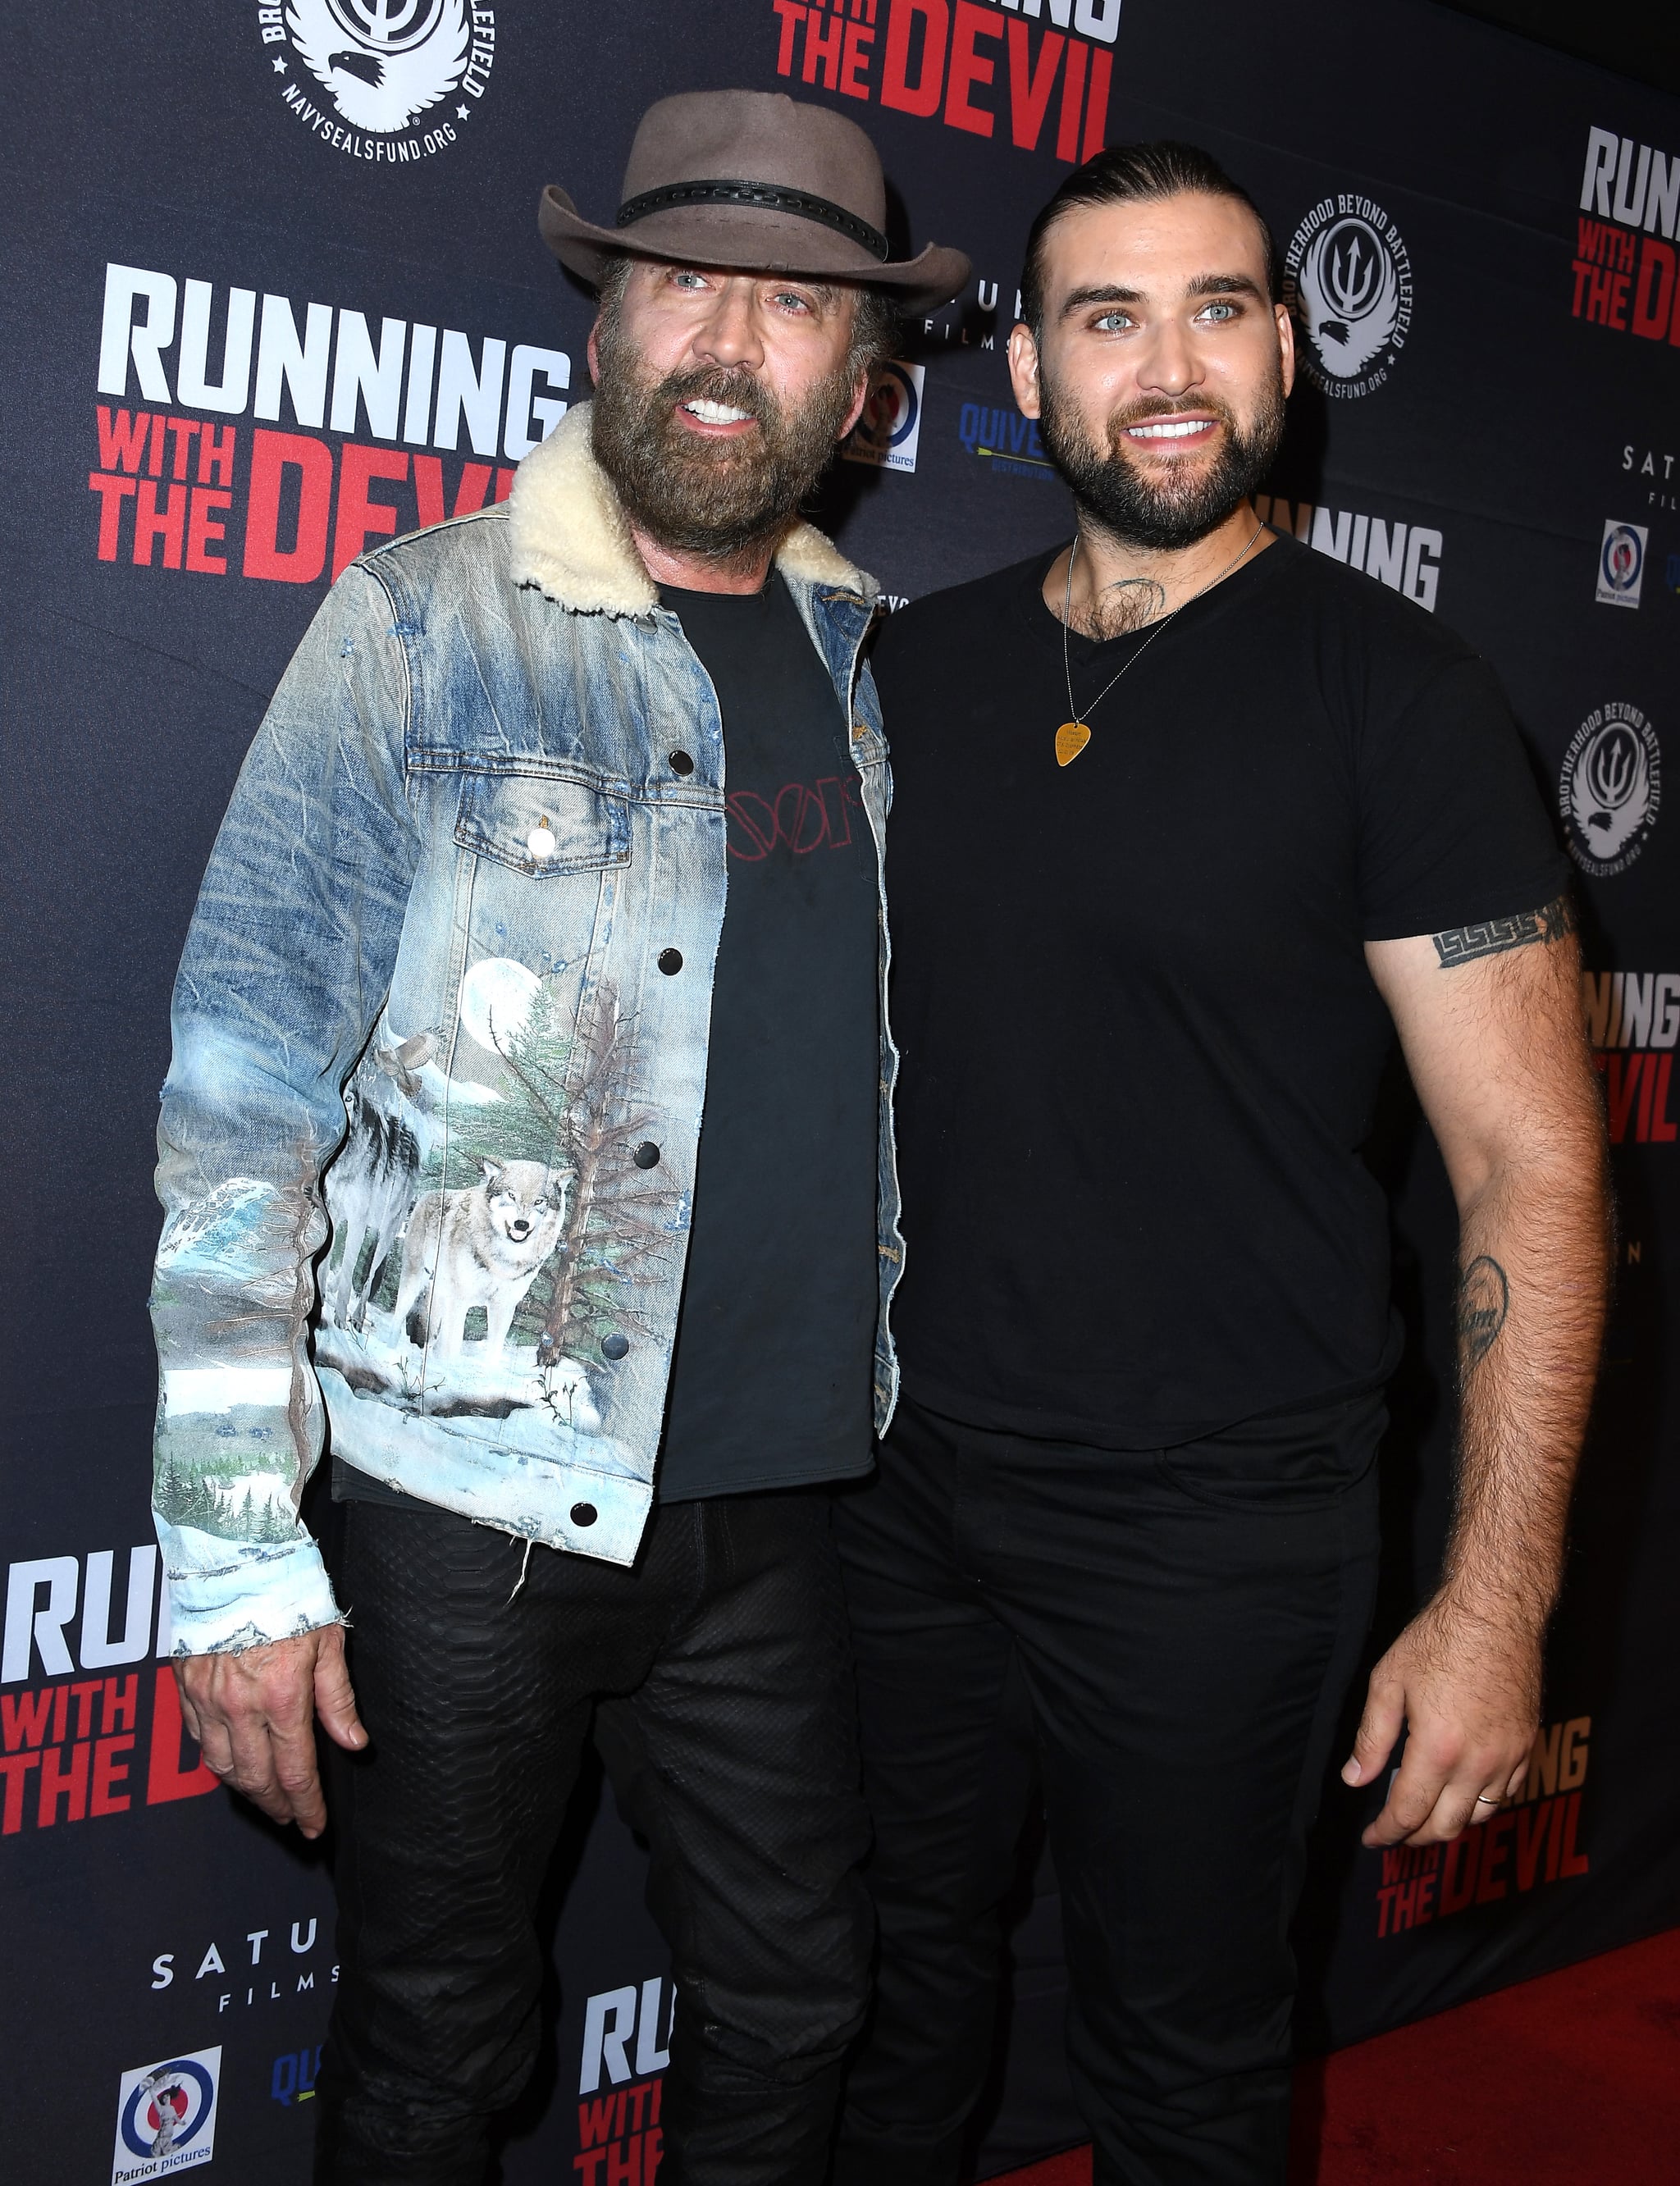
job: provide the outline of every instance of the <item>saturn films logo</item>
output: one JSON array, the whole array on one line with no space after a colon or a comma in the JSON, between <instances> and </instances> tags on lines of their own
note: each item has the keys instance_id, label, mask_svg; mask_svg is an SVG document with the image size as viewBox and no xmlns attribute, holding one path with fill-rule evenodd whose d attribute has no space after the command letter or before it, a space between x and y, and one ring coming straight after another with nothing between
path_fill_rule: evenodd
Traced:
<instances>
[{"instance_id":1,"label":"saturn films logo","mask_svg":"<svg viewBox=\"0 0 1680 2186\"><path fill-rule=\"evenodd\" d=\"M221 2053L219 2046L124 2072L120 2085L111 2186L163 2178L210 2162L214 2150L217 2087Z\"/></svg>"},{"instance_id":2,"label":"saturn films logo","mask_svg":"<svg viewBox=\"0 0 1680 2186\"><path fill-rule=\"evenodd\" d=\"M1660 804L1660 752L1655 731L1639 708L1612 701L1590 714L1576 731L1565 753L1560 771L1560 804L1569 849L1581 870L1595 877L1608 877L1625 871L1638 856L1656 821Z\"/></svg>"},{"instance_id":3,"label":"saturn films logo","mask_svg":"<svg viewBox=\"0 0 1680 2186\"><path fill-rule=\"evenodd\" d=\"M486 90L495 53L495 12L462 0L287 0L255 8L259 35L281 99L328 148L365 160L404 165L450 148Z\"/></svg>"},{"instance_id":4,"label":"saturn films logo","mask_svg":"<svg viewBox=\"0 0 1680 2186\"><path fill-rule=\"evenodd\" d=\"M1308 376L1331 399L1354 399L1373 392L1386 382L1409 332L1414 304L1410 259L1398 230L1379 203L1360 194L1342 194L1324 199L1305 216L1291 238L1285 256L1285 293L1305 337L1301 362Z\"/></svg>"}]
</instances>

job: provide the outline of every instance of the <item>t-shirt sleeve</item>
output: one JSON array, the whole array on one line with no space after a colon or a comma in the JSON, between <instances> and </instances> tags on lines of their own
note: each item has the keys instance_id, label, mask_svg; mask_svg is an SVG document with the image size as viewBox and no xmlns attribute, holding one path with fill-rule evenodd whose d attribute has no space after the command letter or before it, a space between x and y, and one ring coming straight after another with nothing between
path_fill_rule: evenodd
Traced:
<instances>
[{"instance_id":1,"label":"t-shirt sleeve","mask_svg":"<svg viewBox=\"0 0 1680 2186\"><path fill-rule=\"evenodd\" d=\"M1569 871L1504 698L1487 664L1470 655L1442 667L1370 737L1360 773L1360 910L1364 939L1375 941L1429 933L1536 909L1563 891Z\"/></svg>"}]
</instances>

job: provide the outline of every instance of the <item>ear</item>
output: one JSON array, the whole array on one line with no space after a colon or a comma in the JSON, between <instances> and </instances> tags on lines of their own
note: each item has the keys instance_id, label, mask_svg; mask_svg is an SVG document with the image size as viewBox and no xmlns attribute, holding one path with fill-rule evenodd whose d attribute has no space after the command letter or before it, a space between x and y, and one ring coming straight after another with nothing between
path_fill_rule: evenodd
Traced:
<instances>
[{"instance_id":1,"label":"ear","mask_svg":"<svg viewBox=\"0 0 1680 2186\"><path fill-rule=\"evenodd\" d=\"M503 1174L503 1164L493 1158L480 1156L478 1159L486 1183L493 1183L499 1180Z\"/></svg>"},{"instance_id":2,"label":"ear","mask_svg":"<svg viewBox=\"0 0 1680 2186\"><path fill-rule=\"evenodd\" d=\"M1296 354L1294 337L1294 320L1286 305L1278 304L1274 308L1280 345L1281 376L1285 399L1292 390L1296 375Z\"/></svg>"},{"instance_id":3,"label":"ear","mask_svg":"<svg viewBox=\"0 0 1680 2186\"><path fill-rule=\"evenodd\" d=\"M835 434L836 445L843 442L855 427L861 415L869 393L871 375L865 374L860 381L854 400L844 421Z\"/></svg>"},{"instance_id":4,"label":"ear","mask_svg":"<svg viewBox=\"0 0 1680 2186\"><path fill-rule=\"evenodd\" d=\"M588 337L586 345L586 360L591 383L598 388L600 379L598 360L598 338L601 324L601 318L598 313Z\"/></svg>"},{"instance_id":5,"label":"ear","mask_svg":"<svg viewBox=\"0 0 1680 2186\"><path fill-rule=\"evenodd\" d=\"M856 425L862 413L870 393L874 367L861 373L855 389L853 402L843 423L834 435L837 445L844 440Z\"/></svg>"},{"instance_id":6,"label":"ear","mask_svg":"<svg viewBox=\"0 0 1680 2186\"><path fill-rule=\"evenodd\" d=\"M1016 402L1022 415L1035 419L1040 416L1039 359L1038 345L1029 328L1022 322L1017 322L1011 330L1007 346L1009 366Z\"/></svg>"}]
</instances>

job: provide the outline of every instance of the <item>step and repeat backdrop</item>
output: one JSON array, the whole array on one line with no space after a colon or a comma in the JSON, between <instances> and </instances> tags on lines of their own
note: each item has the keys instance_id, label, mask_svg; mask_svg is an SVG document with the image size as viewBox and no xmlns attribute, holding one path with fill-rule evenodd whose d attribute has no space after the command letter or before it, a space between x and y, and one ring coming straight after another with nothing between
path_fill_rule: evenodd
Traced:
<instances>
[{"instance_id":1,"label":"step and repeat backdrop","mask_svg":"<svg viewBox=\"0 0 1680 2186\"><path fill-rule=\"evenodd\" d=\"M337 1972L328 1865L227 1797L200 1767L176 1706L146 1488L155 1372L143 1307L157 1219L149 1183L170 984L204 856L265 699L332 578L367 544L506 495L515 465L585 390L590 300L546 257L534 217L546 182L609 217L636 119L653 97L694 87L779 87L836 107L873 132L892 181L898 245L938 238L972 254L967 294L910 329L826 494L823 517L897 603L1067 536L1067 502L1010 395L1003 352L1031 215L1072 164L1106 141L1173 135L1203 142L1257 194L1285 249L1307 370L1263 514L1464 633L1498 669L1576 868L1588 939L1583 1003L1602 1074L1620 1197L1619 1291L1539 1740L1521 1802L1445 1852L1360 1851L1369 1801L1328 1785L1302 1929L1304 2041L1330 2046L1680 1920L1680 1724L1673 1264L1680 1250L1680 811L1664 816L1663 752L1680 746L1680 105L1418 0L280 0L89 2L43 25L19 10L6 161L4 496L10 1065L0 1754L5 2044L14 2073L5 2170L19 2186L92 2186L203 2166L252 2186L300 2186L308 2175L315 2072ZM652 2182L672 1995L634 1841L598 1791L581 1798L552 1876L552 2040L503 2152L508 2181ZM1397 1195L1397 1281L1411 1337L1386 1457L1386 1641L1431 1581L1449 1501L1451 1203L1400 1079L1372 1155ZM1011 1991L974 2158L979 2175L1082 2137L1061 2063L1061 1981L1054 1873L1023 1846ZM1196 857L1196 813L1113 814L1114 856L1137 825L1172 827Z\"/></svg>"}]
</instances>

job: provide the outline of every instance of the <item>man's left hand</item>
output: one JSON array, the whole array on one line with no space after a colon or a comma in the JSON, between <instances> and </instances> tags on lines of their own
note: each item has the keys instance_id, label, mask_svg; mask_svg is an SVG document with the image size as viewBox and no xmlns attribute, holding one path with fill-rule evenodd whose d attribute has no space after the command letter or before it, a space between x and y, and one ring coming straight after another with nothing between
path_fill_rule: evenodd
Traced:
<instances>
[{"instance_id":1,"label":"man's left hand","mask_svg":"<svg viewBox=\"0 0 1680 2186\"><path fill-rule=\"evenodd\" d=\"M1542 1649L1538 1637L1468 1612L1443 1596L1432 1602L1403 1632L1374 1669L1352 1753L1341 1773L1350 1786L1370 1784L1385 1766L1404 1726L1408 1733L1403 1757L1382 1810L1361 1838L1368 1849L1405 1841L1416 1846L1452 1840L1520 1791L1538 1724Z\"/></svg>"}]
</instances>

